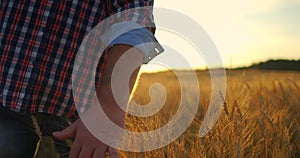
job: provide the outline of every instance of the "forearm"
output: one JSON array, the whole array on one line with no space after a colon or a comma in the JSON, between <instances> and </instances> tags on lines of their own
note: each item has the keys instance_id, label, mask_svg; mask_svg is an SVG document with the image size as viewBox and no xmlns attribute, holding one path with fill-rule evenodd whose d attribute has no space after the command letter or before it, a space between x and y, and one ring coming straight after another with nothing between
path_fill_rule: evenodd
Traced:
<instances>
[{"instance_id":1,"label":"forearm","mask_svg":"<svg viewBox=\"0 0 300 158\"><path fill-rule=\"evenodd\" d=\"M127 52L131 54L125 56L127 63L124 64L130 64L141 65L143 61L143 54L137 49L127 45L123 45L119 44L121 45L116 45L111 48L110 49L107 57L105 66L102 72L103 73L99 83L98 81L97 90L97 95L103 109L107 115L113 122L122 127L124 123L125 112L121 109L115 100L114 96L112 92L111 81L112 83L112 77L113 70L116 65L117 62L120 58L123 55ZM140 65L138 68L134 70L129 80L129 84L124 86L128 86L130 93L132 90L135 82L140 68ZM125 73L132 73L130 72L122 72ZM124 65L117 65L122 67ZM128 100L130 98L127 98L127 102ZM122 88L120 87L115 87L118 88ZM122 80L122 78L119 79Z\"/></svg>"}]
</instances>

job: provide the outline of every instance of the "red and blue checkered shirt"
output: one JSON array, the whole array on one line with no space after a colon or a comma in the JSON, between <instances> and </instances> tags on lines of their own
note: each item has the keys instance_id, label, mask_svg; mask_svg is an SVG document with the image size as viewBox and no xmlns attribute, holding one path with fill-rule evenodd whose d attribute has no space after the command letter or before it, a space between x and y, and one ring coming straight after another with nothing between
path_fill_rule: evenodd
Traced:
<instances>
[{"instance_id":1,"label":"red and blue checkered shirt","mask_svg":"<svg viewBox=\"0 0 300 158\"><path fill-rule=\"evenodd\" d=\"M20 1L8 0L2 0L0 3L0 40L0 104L16 112L25 113L43 112L61 116L73 116L76 110L74 103L74 99L72 95L71 76L76 53L84 37L100 22L111 15L126 9L138 7L153 6L153 0L92 0L88 1L78 0L24 0ZM126 41L121 41L115 43L126 43ZM139 18L145 18L141 14Z\"/></svg>"}]
</instances>

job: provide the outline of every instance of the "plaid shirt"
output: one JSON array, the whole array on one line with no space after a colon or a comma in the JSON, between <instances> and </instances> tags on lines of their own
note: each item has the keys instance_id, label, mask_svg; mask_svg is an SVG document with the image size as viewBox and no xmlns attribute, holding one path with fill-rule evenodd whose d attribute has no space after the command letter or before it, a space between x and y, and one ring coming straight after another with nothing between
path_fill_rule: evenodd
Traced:
<instances>
[{"instance_id":1,"label":"plaid shirt","mask_svg":"<svg viewBox=\"0 0 300 158\"><path fill-rule=\"evenodd\" d=\"M62 0L58 1L46 0L24 0L20 1L6 0L0 1L0 42L0 104L14 111L24 113L43 112L61 116L72 116L76 110L72 94L71 77L74 61L79 47L83 39L96 25L107 17L120 11L131 8L148 6L152 6L152 0L92 0L88 1L78 0ZM120 41L114 43L126 43L126 41ZM138 18L145 18L142 14ZM133 18L132 21L137 20Z\"/></svg>"}]
</instances>

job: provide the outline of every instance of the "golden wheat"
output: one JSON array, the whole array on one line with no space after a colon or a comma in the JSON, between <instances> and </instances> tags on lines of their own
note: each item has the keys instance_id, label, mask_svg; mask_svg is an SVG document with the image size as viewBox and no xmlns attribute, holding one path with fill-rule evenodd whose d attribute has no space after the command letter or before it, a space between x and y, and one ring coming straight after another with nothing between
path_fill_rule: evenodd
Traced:
<instances>
[{"instance_id":1,"label":"golden wheat","mask_svg":"<svg viewBox=\"0 0 300 158\"><path fill-rule=\"evenodd\" d=\"M294 72L266 71L246 70L233 70L227 72L227 91L226 96L222 96L224 109L218 121L212 130L203 138L198 137L198 131L210 101L210 94L211 90L209 73L206 71L197 71L197 75L199 79L200 97L199 107L196 115L191 125L177 140L166 146L157 150L140 153L128 152L121 151L120 156L126 158L190 158L209 157L214 158L245 157L249 158L274 157L282 158L295 157L300 157L300 103L299 99L300 95L300 72ZM167 99L164 106L158 113L153 116L145 118L141 118L130 115L126 116L126 126L127 130L141 132L157 129L168 123L176 113L180 103L181 92L179 83L174 73L169 71L157 73L145 73L141 75L140 79L133 98L139 104L144 105L151 101L148 91L149 87L154 83L160 83L165 86L167 93ZM184 82L189 82L189 72L178 72L187 76ZM197 87L192 85L188 88L192 93ZM183 97L188 100L194 99L192 95ZM131 142L123 142L125 145Z\"/></svg>"},{"instance_id":2,"label":"golden wheat","mask_svg":"<svg viewBox=\"0 0 300 158\"><path fill-rule=\"evenodd\" d=\"M140 153L121 152L121 157L190 157L194 158L203 157L277 157L283 158L288 157L300 157L300 107L300 103L298 99L300 96L300 72L261 71L249 70L247 71L227 71L227 92L226 96L220 96L223 100L223 111L217 123L210 133L203 138L199 138L197 134L202 121L209 104L210 92L210 81L208 71L197 71L198 75L201 93L200 98L199 109L193 122L186 132L175 141L163 148L148 152ZM150 98L147 93L150 85L157 82L166 86L168 97L164 108L157 114L149 118L139 118L127 115L127 129L133 131L146 131L156 129L168 123L168 121L175 114L180 102L180 86L174 73L169 71L155 74L143 74L140 79L134 98L135 101L141 104L145 104L149 102ZM147 126L147 130L143 129L144 125L135 123L142 121ZM189 75L186 71L184 75Z\"/></svg>"}]
</instances>

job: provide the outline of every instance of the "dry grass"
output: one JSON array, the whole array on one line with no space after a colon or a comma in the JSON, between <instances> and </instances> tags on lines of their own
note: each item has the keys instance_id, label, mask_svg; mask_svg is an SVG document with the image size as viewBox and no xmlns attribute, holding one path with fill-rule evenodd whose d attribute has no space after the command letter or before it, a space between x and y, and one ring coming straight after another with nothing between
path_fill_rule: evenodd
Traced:
<instances>
[{"instance_id":1,"label":"dry grass","mask_svg":"<svg viewBox=\"0 0 300 158\"><path fill-rule=\"evenodd\" d=\"M186 132L175 141L163 148L153 151L141 153L137 153L121 152L122 157L173 157L189 157L193 158L204 157L216 157L220 158L225 157L278 157L282 158L293 157L300 157L300 103L299 99L300 95L300 73L294 72L259 71L250 70L248 71L227 71L228 83L227 94L224 100L222 113L217 123L210 133L203 138L198 138L198 131L208 106L210 95L210 81L208 73L204 71L199 71L198 75L200 86L200 106L193 122ZM164 107L161 111L152 117L146 118L139 118L127 115L127 128L132 131L146 131L156 129L166 124L175 113L180 102L180 88L175 75L169 71L164 73L150 74L143 74L141 78L134 97L135 101L141 104L145 104L149 102L150 98L147 93L150 85L157 82L165 85L168 93L168 97ZM193 91L196 87L192 84L189 90ZM187 76L184 82L190 82ZM184 75L188 76L190 74L186 71ZM187 96L186 99L194 99Z\"/></svg>"},{"instance_id":2,"label":"dry grass","mask_svg":"<svg viewBox=\"0 0 300 158\"><path fill-rule=\"evenodd\" d=\"M226 157L278 157L282 158L293 157L300 157L300 103L299 99L300 95L300 72L294 72L258 71L251 70L243 71L234 70L236 71L227 71L227 93L224 100L222 113L215 127L203 138L198 138L198 131L210 101L210 81L208 73L204 71L197 72L201 91L199 107L193 122L183 135L182 135L175 141L163 148L152 151L140 153L124 152L120 152L121 156L130 158L141 157L150 158L154 157L163 158L182 158L215 157L219 158ZM160 83L164 85L167 90L168 95L165 105L156 115L145 118L138 118L127 114L126 123L126 129L133 131L149 131L164 126L176 114L180 101L180 86L174 74L170 72L163 73L147 74L142 74L134 96L135 101L140 104L146 104L151 101L148 92L149 86L155 83ZM189 72L181 72L185 77L184 82L189 82ZM197 87L190 85L189 89L192 93ZM191 96L186 96L187 101L194 98ZM162 95L158 90L155 94Z\"/></svg>"}]
</instances>

